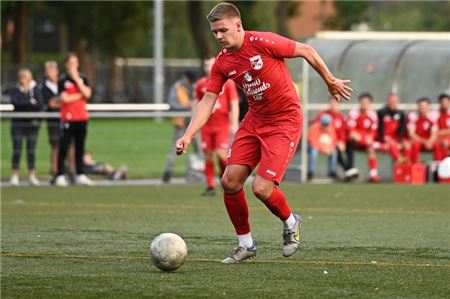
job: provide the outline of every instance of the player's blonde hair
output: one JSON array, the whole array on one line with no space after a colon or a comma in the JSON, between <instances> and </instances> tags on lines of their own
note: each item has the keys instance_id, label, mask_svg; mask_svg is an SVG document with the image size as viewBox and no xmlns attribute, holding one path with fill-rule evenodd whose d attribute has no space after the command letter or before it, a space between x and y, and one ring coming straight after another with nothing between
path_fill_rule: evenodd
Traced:
<instances>
[{"instance_id":1,"label":"player's blonde hair","mask_svg":"<svg viewBox=\"0 0 450 299\"><path fill-rule=\"evenodd\" d=\"M241 19L241 16L239 11L237 7L234 5L230 3L224 2L225 3L220 3L215 6L210 12L207 16L207 19L212 23L226 18L235 17Z\"/></svg>"}]
</instances>

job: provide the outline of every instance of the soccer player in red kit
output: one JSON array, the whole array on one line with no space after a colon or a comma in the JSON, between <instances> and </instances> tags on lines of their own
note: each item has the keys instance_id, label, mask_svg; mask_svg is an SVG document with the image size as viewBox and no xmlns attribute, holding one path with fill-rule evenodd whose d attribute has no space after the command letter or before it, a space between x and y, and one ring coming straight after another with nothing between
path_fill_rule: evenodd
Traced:
<instances>
[{"instance_id":1,"label":"soccer player in red kit","mask_svg":"<svg viewBox=\"0 0 450 299\"><path fill-rule=\"evenodd\" d=\"M246 259L256 256L256 247L250 231L248 206L243 188L245 181L259 163L259 167L252 184L253 194L264 203L269 210L283 222L283 255L287 257L295 253L299 247L301 222L300 216L292 213L289 207L284 194L278 187L298 144L302 128L302 114L297 94L287 67L283 58L303 57L323 78L331 95L338 101L341 96L349 100L352 89L345 84L350 80L335 79L321 58L311 46L299 43L269 32L256 32L244 30L238 9L231 3L220 3L214 7L207 17L214 36L223 48L218 55L213 66L205 95L197 106L184 136L177 141L177 150L179 154L185 153L194 136L206 122L211 114L222 87L228 79L232 79L246 94L249 105L249 110L236 135L227 156L227 164L221 183L224 190L224 200L227 212L238 236L239 246L235 248L230 257L223 260L225 264L238 263Z\"/></svg>"},{"instance_id":2,"label":"soccer player in red kit","mask_svg":"<svg viewBox=\"0 0 450 299\"><path fill-rule=\"evenodd\" d=\"M389 152L394 162L397 161L401 158L401 150L405 148L406 126L406 116L404 112L398 109L399 99L398 94L392 93L388 95L386 106L377 111L378 121L378 129L377 140L375 143L375 148L383 152ZM409 156L409 153L404 155Z\"/></svg>"},{"instance_id":3,"label":"soccer player in red kit","mask_svg":"<svg viewBox=\"0 0 450 299\"><path fill-rule=\"evenodd\" d=\"M413 111L408 114L407 126L408 130L409 137L411 141L411 158L412 163L418 163L420 159L420 151L433 151L434 145L436 140L437 132L437 127L433 116L430 110L430 99L423 97L425 98L420 98L417 102L417 111Z\"/></svg>"},{"instance_id":4,"label":"soccer player in red kit","mask_svg":"<svg viewBox=\"0 0 450 299\"><path fill-rule=\"evenodd\" d=\"M373 96L369 93L363 93L359 95L360 107L352 110L349 112L347 121L349 141L347 146L348 146L352 149L366 151L368 157L369 177L369 182L379 182L380 180L378 173L376 153L375 154L374 143L377 132L378 121L376 112L371 109L371 105L373 101ZM350 149L349 162L353 168L353 151Z\"/></svg>"},{"instance_id":5,"label":"soccer player in red kit","mask_svg":"<svg viewBox=\"0 0 450 299\"><path fill-rule=\"evenodd\" d=\"M235 134L239 125L239 97L236 85L232 80L227 80L219 94L211 115L207 122L201 130L202 147L205 154L205 175L207 182L207 189L201 194L204 196L210 196L215 195L215 183L214 160L217 155L222 176L225 170L226 154L230 141L230 136ZM199 79L195 86L194 97L199 101L202 99L206 91L211 69L215 61L214 57L203 60L203 66L206 76Z\"/></svg>"},{"instance_id":6,"label":"soccer player in red kit","mask_svg":"<svg viewBox=\"0 0 450 299\"><path fill-rule=\"evenodd\" d=\"M450 96L447 94L441 94L438 99L439 101L439 113L437 121L437 125L438 129L436 143L434 149L434 159L437 161L441 161L445 158L450 154Z\"/></svg>"}]
</instances>

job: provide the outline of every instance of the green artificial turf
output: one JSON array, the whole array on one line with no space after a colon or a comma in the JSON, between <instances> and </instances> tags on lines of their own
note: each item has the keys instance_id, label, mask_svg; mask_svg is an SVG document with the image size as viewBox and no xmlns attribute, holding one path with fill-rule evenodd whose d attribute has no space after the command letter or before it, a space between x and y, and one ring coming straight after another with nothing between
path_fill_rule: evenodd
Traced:
<instances>
[{"instance_id":1,"label":"green artificial turf","mask_svg":"<svg viewBox=\"0 0 450 299\"><path fill-rule=\"evenodd\" d=\"M225 211L221 196L203 198L199 196L204 186L197 185L177 186L169 185L159 186L71 187L67 188L43 187L2 188L1 219L2 223L1 274L1 298L350 298L448 298L450 294L450 206L448 186L348 185L303 185L287 184L282 186L293 209L300 212L304 219L304 231L302 249L290 259L281 257L281 224L247 190L253 235L257 243L258 255L254 260L237 265L222 265L219 261L227 255L236 243L233 230ZM151 265L148 256L149 242L160 232L176 232L184 238L189 248L187 263L173 273L162 272Z\"/></svg>"},{"instance_id":2,"label":"green artificial turf","mask_svg":"<svg viewBox=\"0 0 450 299\"><path fill-rule=\"evenodd\" d=\"M159 122L152 119L92 119L89 123L86 149L92 153L95 160L108 163L115 167L123 165L128 166L130 178L160 178L164 170L167 155L172 142L173 130L171 119ZM39 178L48 179L50 175L50 147L47 140L47 123L43 121L40 128L36 158L36 167ZM10 120L2 120L1 125L1 179L9 179L11 164L11 153L12 149L10 133ZM186 171L186 157L182 156L177 158L174 176L184 176ZM25 145L24 143L21 162L21 177L26 179L26 164Z\"/></svg>"}]
</instances>

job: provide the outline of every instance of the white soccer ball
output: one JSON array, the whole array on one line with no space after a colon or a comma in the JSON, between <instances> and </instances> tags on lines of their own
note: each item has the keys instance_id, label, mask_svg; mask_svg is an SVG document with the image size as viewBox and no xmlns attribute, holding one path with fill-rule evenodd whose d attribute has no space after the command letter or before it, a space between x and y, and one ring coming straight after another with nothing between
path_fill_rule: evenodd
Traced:
<instances>
[{"instance_id":1,"label":"white soccer ball","mask_svg":"<svg viewBox=\"0 0 450 299\"><path fill-rule=\"evenodd\" d=\"M151 243L149 253L151 259L154 265L158 268L164 271L173 271L177 269L182 266L186 259L188 251L187 246L183 239L179 235L172 233L162 233L155 238Z\"/></svg>"}]
</instances>

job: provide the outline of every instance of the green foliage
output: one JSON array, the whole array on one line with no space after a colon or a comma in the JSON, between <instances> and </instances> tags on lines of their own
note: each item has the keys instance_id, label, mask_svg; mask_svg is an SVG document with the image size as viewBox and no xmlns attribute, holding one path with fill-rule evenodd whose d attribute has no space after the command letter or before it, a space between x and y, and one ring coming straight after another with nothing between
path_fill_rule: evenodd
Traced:
<instances>
[{"instance_id":1,"label":"green foliage","mask_svg":"<svg viewBox=\"0 0 450 299\"><path fill-rule=\"evenodd\" d=\"M337 30L350 30L353 24L357 24L368 19L368 10L370 3L369 1L335 1L334 3L336 10L336 16L331 18L327 20L326 27Z\"/></svg>"},{"instance_id":2,"label":"green foliage","mask_svg":"<svg viewBox=\"0 0 450 299\"><path fill-rule=\"evenodd\" d=\"M152 3L145 1L120 1L116 2L98 1L81 2L75 1L54 2L48 1L43 9L48 10L52 17L61 24L67 24L71 36L86 38L91 51L96 50L103 56L122 56L126 54L133 56L139 54L139 49L145 49L148 42L148 33L150 29L149 15Z\"/></svg>"},{"instance_id":3,"label":"green foliage","mask_svg":"<svg viewBox=\"0 0 450 299\"><path fill-rule=\"evenodd\" d=\"M374 14L371 23L372 30L403 31L450 31L450 2L446 1L408 1L404 2L388 2L380 4L380 9Z\"/></svg>"}]
</instances>

